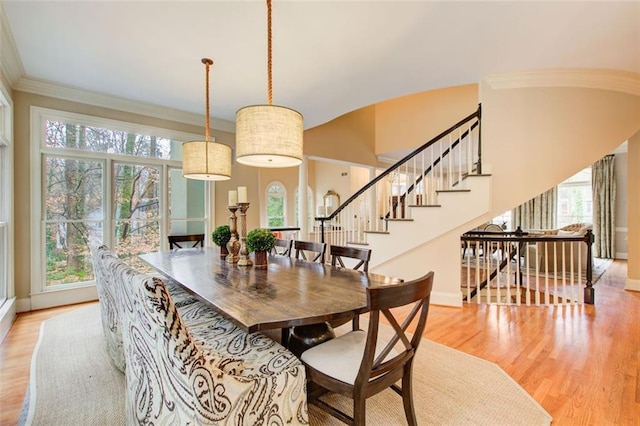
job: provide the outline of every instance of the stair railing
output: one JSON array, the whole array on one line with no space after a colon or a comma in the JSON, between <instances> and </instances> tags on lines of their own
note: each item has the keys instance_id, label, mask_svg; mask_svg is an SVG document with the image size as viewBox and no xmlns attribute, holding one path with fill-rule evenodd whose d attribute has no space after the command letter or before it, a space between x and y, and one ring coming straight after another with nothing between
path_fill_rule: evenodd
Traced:
<instances>
[{"instance_id":1,"label":"stair railing","mask_svg":"<svg viewBox=\"0 0 640 426\"><path fill-rule=\"evenodd\" d=\"M317 224L314 228L312 234L315 240L334 245L366 244L366 233L386 233L388 229L388 220L410 220L410 206L428 206L437 204L437 193L455 188L468 175L482 173L482 152L480 128L481 116L481 104L476 111L430 140L379 174L326 216L315 218Z\"/></svg>"},{"instance_id":2,"label":"stair railing","mask_svg":"<svg viewBox=\"0 0 640 426\"><path fill-rule=\"evenodd\" d=\"M593 304L595 296L593 285L593 265L592 248L594 237L590 229L584 236L537 235L524 232L519 228L515 231L500 232L494 231L469 231L461 236L462 248L462 284L463 300L467 302L521 305L556 305Z\"/></svg>"}]
</instances>

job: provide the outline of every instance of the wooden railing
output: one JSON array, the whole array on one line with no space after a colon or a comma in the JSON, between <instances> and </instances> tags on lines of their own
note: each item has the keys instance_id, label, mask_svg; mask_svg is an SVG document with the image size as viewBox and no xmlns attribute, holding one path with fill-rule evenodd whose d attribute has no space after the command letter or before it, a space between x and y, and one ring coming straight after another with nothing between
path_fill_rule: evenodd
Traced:
<instances>
[{"instance_id":1,"label":"wooden railing","mask_svg":"<svg viewBox=\"0 0 640 426\"><path fill-rule=\"evenodd\" d=\"M525 305L552 305L593 304L595 296L593 285L593 269L592 246L594 238L590 230L583 236L535 235L519 230L511 232L499 232L471 231L461 236L463 258L461 280L464 300L468 302Z\"/></svg>"},{"instance_id":2,"label":"wooden railing","mask_svg":"<svg viewBox=\"0 0 640 426\"><path fill-rule=\"evenodd\" d=\"M378 175L339 206L328 217L315 217L316 224L311 233L315 240L337 245L366 244L366 233L377 232L387 232L387 224L389 220L401 220L410 218L410 206L428 206L437 204L437 192L452 190L469 174L482 174L482 149L480 136L481 122L481 105L476 111L418 148Z\"/></svg>"}]
</instances>

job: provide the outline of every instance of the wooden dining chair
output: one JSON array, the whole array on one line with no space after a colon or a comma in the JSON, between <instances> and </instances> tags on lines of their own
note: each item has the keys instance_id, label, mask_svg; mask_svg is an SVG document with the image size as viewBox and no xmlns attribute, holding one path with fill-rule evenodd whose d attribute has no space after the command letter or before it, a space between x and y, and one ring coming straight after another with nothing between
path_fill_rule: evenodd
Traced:
<instances>
[{"instance_id":1,"label":"wooden dining chair","mask_svg":"<svg viewBox=\"0 0 640 426\"><path fill-rule=\"evenodd\" d=\"M350 269L357 270L362 269L363 272L368 272L370 258L371 256L371 250L365 248L349 247L336 245L332 245L330 248L331 263L333 267L338 266L346 268L343 258L353 259L359 261Z\"/></svg>"},{"instance_id":2,"label":"wooden dining chair","mask_svg":"<svg viewBox=\"0 0 640 426\"><path fill-rule=\"evenodd\" d=\"M303 241L298 240L294 240L295 258L314 262L323 263L326 250L326 243ZM310 253L308 258L306 252Z\"/></svg>"},{"instance_id":3,"label":"wooden dining chair","mask_svg":"<svg viewBox=\"0 0 640 426\"><path fill-rule=\"evenodd\" d=\"M349 247L336 245L332 245L330 248L331 264L334 267L340 266L338 267L346 268L344 259L352 259L356 263L350 268L354 270L360 270L365 273L368 272L371 250L366 248ZM329 324L334 328L338 327L350 321L343 319L330 321ZM357 314L352 320L352 329L355 330L359 329L359 317Z\"/></svg>"},{"instance_id":4,"label":"wooden dining chair","mask_svg":"<svg viewBox=\"0 0 640 426\"><path fill-rule=\"evenodd\" d=\"M399 284L367 288L367 298L370 311L367 331L362 330L352 331L333 339L320 344L302 353L301 359L307 368L307 378L318 387L307 396L310 402L347 424L364 425L366 418L366 399L389 387L402 396L405 416L409 425L417 425L412 394L412 364L424 331L429 307L430 296L433 284L433 271L415 280ZM353 418L322 399L327 391L347 396L353 399ZM386 339L379 335L381 331L392 332L391 337ZM381 317L385 318L391 326L380 325ZM405 307L407 308L391 311L392 308ZM395 383L402 379L401 387ZM416 328L410 328L413 322ZM412 329L413 335L409 334Z\"/></svg>"},{"instance_id":5,"label":"wooden dining chair","mask_svg":"<svg viewBox=\"0 0 640 426\"><path fill-rule=\"evenodd\" d=\"M291 256L291 249L293 240L287 239L276 238L274 246L271 251L271 254L286 256Z\"/></svg>"},{"instance_id":6,"label":"wooden dining chair","mask_svg":"<svg viewBox=\"0 0 640 426\"><path fill-rule=\"evenodd\" d=\"M168 240L171 251L175 248L181 249L182 248L189 248L204 247L204 234L192 234L188 235L172 235L168 236ZM179 243L183 243L182 245ZM183 244L188 243L190 244Z\"/></svg>"}]
</instances>

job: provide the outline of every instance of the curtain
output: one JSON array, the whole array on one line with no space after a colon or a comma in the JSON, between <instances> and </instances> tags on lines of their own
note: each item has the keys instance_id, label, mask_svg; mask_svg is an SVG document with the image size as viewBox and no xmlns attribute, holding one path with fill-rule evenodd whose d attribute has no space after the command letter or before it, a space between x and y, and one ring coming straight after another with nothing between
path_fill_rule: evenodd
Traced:
<instances>
[{"instance_id":1,"label":"curtain","mask_svg":"<svg viewBox=\"0 0 640 426\"><path fill-rule=\"evenodd\" d=\"M615 252L615 213L616 191L615 170L614 165L615 159L614 155L607 155L592 166L592 180L593 214L594 221L593 228L595 239L594 256L602 258L614 258Z\"/></svg>"},{"instance_id":2,"label":"curtain","mask_svg":"<svg viewBox=\"0 0 640 426\"><path fill-rule=\"evenodd\" d=\"M513 209L512 214L512 221L515 230L519 225L523 231L531 229L551 229L555 228L556 218L556 200L557 188L554 187L549 190L532 199Z\"/></svg>"}]
</instances>

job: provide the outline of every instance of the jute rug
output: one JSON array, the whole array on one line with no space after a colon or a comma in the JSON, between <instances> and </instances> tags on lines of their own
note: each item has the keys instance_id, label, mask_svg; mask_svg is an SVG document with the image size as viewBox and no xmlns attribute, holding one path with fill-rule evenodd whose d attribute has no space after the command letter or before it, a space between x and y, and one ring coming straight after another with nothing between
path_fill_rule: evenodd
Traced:
<instances>
[{"instance_id":1,"label":"jute rug","mask_svg":"<svg viewBox=\"0 0 640 426\"><path fill-rule=\"evenodd\" d=\"M111 365L104 348L98 304L78 309L43 322L39 341L33 355L30 384L20 424L37 425L124 425L124 376ZM494 364L427 340L423 340L414 365L414 397L419 425L550 425L552 417L508 375ZM367 401L368 425L406 425L400 396L388 389ZM311 425L337 425L341 423L313 406L309 407ZM349 400L338 396L331 396L332 403L339 404L346 413L351 412Z\"/></svg>"}]
</instances>

